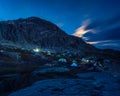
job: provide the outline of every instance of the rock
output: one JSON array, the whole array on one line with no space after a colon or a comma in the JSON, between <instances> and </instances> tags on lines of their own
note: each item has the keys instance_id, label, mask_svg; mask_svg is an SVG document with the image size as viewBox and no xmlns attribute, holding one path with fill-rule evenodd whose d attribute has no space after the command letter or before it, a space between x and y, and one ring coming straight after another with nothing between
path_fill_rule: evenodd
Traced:
<instances>
[{"instance_id":1,"label":"rock","mask_svg":"<svg viewBox=\"0 0 120 96\"><path fill-rule=\"evenodd\" d=\"M87 90L87 88L85 88L83 89L80 85L78 85L81 81L78 80L80 79L50 79L52 80L47 80L39 81L32 85L33 86L28 87L25 89L23 89L17 92L15 92L9 95L10 96L24 96L22 95L26 96L30 95L28 96L49 96L47 95L52 96L61 96L61 95L65 96L69 96L73 95L75 96L79 96L78 94L83 94L82 90ZM82 95L80 96L85 96L86 95ZM79 88L81 87L81 89Z\"/></svg>"},{"instance_id":2,"label":"rock","mask_svg":"<svg viewBox=\"0 0 120 96\"><path fill-rule=\"evenodd\" d=\"M120 78L114 78L109 75L109 73L98 72L92 72L90 73L81 73L77 75L80 76L76 79L53 79L43 80L39 81L28 87L12 93L8 96L115 96L119 96L120 92L120 87L116 81L116 79L120 80L118 79Z\"/></svg>"},{"instance_id":3,"label":"rock","mask_svg":"<svg viewBox=\"0 0 120 96\"><path fill-rule=\"evenodd\" d=\"M2 93L4 91L5 87L2 81L0 81L0 93Z\"/></svg>"},{"instance_id":4,"label":"rock","mask_svg":"<svg viewBox=\"0 0 120 96\"><path fill-rule=\"evenodd\" d=\"M18 76L18 74L8 74L4 75L0 75L0 78L13 78Z\"/></svg>"},{"instance_id":5,"label":"rock","mask_svg":"<svg viewBox=\"0 0 120 96\"><path fill-rule=\"evenodd\" d=\"M20 53L16 52L4 52L5 55L9 56L14 59L18 60L22 57L20 57Z\"/></svg>"},{"instance_id":6,"label":"rock","mask_svg":"<svg viewBox=\"0 0 120 96\"><path fill-rule=\"evenodd\" d=\"M53 67L51 68L45 68L39 69L34 71L33 74L40 74L53 72L60 72L58 73L69 72L70 70L70 69L63 67Z\"/></svg>"},{"instance_id":7,"label":"rock","mask_svg":"<svg viewBox=\"0 0 120 96\"><path fill-rule=\"evenodd\" d=\"M43 65L46 67L52 67L56 65L57 64L53 64L47 63Z\"/></svg>"}]
</instances>

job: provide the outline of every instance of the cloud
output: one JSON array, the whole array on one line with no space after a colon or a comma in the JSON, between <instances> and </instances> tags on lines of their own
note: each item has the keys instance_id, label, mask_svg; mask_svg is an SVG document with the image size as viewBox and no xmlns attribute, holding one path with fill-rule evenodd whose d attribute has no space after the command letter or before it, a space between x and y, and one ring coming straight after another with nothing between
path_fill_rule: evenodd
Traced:
<instances>
[{"instance_id":1,"label":"cloud","mask_svg":"<svg viewBox=\"0 0 120 96\"><path fill-rule=\"evenodd\" d=\"M120 32L119 34L120 28L120 14L116 16L115 17L104 20L98 21L93 21L89 19L85 20L80 27L76 29L75 33L72 34L75 36L80 37L86 41L87 39L87 41L91 40L89 41L93 40L91 41L98 40L96 41L101 40L115 39L120 38Z\"/></svg>"},{"instance_id":2,"label":"cloud","mask_svg":"<svg viewBox=\"0 0 120 96\"><path fill-rule=\"evenodd\" d=\"M89 19L84 21L82 24L76 31L73 35L76 36L80 37L85 41L88 43L93 45L97 47L98 48L106 49L107 48L115 49L120 50L120 15L118 15L114 17L109 19L98 21L93 21Z\"/></svg>"},{"instance_id":3,"label":"cloud","mask_svg":"<svg viewBox=\"0 0 120 96\"><path fill-rule=\"evenodd\" d=\"M86 42L90 42L93 41L91 42L96 41L101 41L105 40L103 41L108 40L119 40L120 38L120 14L112 18L106 20L96 21L92 21L87 25L89 26L86 26L85 30L93 30L97 33L94 34L89 32L88 34L88 32L83 35L85 38L90 38L86 40L88 41Z\"/></svg>"},{"instance_id":4,"label":"cloud","mask_svg":"<svg viewBox=\"0 0 120 96\"><path fill-rule=\"evenodd\" d=\"M108 40L119 40L120 38L120 26L116 26L116 28L111 29L102 31L97 33L96 31L96 34L89 34L87 33L83 36L90 39L86 41L89 41L87 42L94 41L101 41L105 40L103 41Z\"/></svg>"},{"instance_id":5,"label":"cloud","mask_svg":"<svg viewBox=\"0 0 120 96\"><path fill-rule=\"evenodd\" d=\"M113 28L120 25L120 14L117 14L117 16L110 18L106 20L94 21L91 22L86 28L86 30L92 29L101 30L99 31L106 30L112 28Z\"/></svg>"},{"instance_id":6,"label":"cloud","mask_svg":"<svg viewBox=\"0 0 120 96\"><path fill-rule=\"evenodd\" d=\"M111 49L120 50L120 40L107 40L103 41L98 41L92 42L88 42L86 43L91 44L97 47L98 48L105 49L109 49L107 48Z\"/></svg>"},{"instance_id":7,"label":"cloud","mask_svg":"<svg viewBox=\"0 0 120 96\"><path fill-rule=\"evenodd\" d=\"M106 30L101 32L97 34L91 34L91 36L87 36L86 38L90 37L89 38L89 40L87 40L87 43L91 44L98 48L105 49L109 49L107 48L111 49L120 50L120 27L119 26L116 28L110 29L106 31Z\"/></svg>"},{"instance_id":8,"label":"cloud","mask_svg":"<svg viewBox=\"0 0 120 96\"><path fill-rule=\"evenodd\" d=\"M86 28L90 23L91 22L90 19L88 19L84 21L80 27L76 29L75 33L72 34L72 35L83 38L83 39L87 40L88 38L86 36L86 39L83 35L89 32L95 33L93 32L95 31L91 29L87 30L86 29Z\"/></svg>"},{"instance_id":9,"label":"cloud","mask_svg":"<svg viewBox=\"0 0 120 96\"><path fill-rule=\"evenodd\" d=\"M90 44L94 44L92 45L96 44L109 42L112 40L106 40L104 41L99 41L89 42L86 43Z\"/></svg>"}]
</instances>

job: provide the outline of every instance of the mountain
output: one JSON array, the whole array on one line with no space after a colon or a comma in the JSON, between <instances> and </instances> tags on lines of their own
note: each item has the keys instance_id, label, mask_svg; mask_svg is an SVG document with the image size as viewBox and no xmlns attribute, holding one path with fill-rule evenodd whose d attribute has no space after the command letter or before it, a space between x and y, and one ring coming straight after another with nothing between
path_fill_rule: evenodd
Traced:
<instances>
[{"instance_id":1,"label":"mountain","mask_svg":"<svg viewBox=\"0 0 120 96\"><path fill-rule=\"evenodd\" d=\"M28 17L30 18L23 19L11 20L5 21L1 21L0 24L0 44L4 45L4 44L8 45L12 45L26 47L31 47L36 46L44 48L48 48L69 49L78 49L83 51L88 50L92 50L90 51L97 49L91 45L87 44L80 38L70 35L69 35L62 30L54 24L50 22L37 17Z\"/></svg>"}]
</instances>

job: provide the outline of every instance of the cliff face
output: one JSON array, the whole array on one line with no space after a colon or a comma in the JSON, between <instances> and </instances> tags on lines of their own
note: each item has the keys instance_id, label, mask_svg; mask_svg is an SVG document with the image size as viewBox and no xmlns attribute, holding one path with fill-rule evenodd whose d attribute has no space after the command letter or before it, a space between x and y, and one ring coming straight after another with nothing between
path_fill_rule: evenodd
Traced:
<instances>
[{"instance_id":1,"label":"cliff face","mask_svg":"<svg viewBox=\"0 0 120 96\"><path fill-rule=\"evenodd\" d=\"M13 20L5 21L1 21L0 24L0 40L1 44L4 43L9 42L14 44L25 45L23 46L34 45L39 46L45 48L63 48L68 49L72 48L75 49L88 50L92 50L96 49L92 46L87 44L81 39L77 37L72 36L67 34L55 25L48 21L41 19L37 17L29 17L31 18L23 19Z\"/></svg>"}]
</instances>

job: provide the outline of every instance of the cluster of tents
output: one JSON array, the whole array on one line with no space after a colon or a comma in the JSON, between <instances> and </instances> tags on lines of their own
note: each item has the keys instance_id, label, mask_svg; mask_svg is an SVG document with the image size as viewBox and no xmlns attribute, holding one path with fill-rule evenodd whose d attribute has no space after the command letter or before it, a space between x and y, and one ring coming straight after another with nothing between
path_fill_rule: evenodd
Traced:
<instances>
[{"instance_id":1,"label":"cluster of tents","mask_svg":"<svg viewBox=\"0 0 120 96\"><path fill-rule=\"evenodd\" d=\"M110 60L108 59L104 59L99 57L93 56L83 56L85 57L81 56L82 55L78 52L68 52L70 51L56 53L48 51L44 52L35 52L34 55L37 56L43 57L50 60L51 61L56 61L57 63L58 64L64 66L72 67L74 68L78 68L84 70L98 70L102 71L106 68L105 63L110 63Z\"/></svg>"},{"instance_id":2,"label":"cluster of tents","mask_svg":"<svg viewBox=\"0 0 120 96\"><path fill-rule=\"evenodd\" d=\"M76 51L77 52L73 51L68 50L70 51L58 52L53 52L49 50L50 51L44 51L37 48L32 51L34 52L28 53L23 53L23 54L19 52L19 54L16 52L0 52L2 53L6 53L13 57L17 57L17 60L21 61L30 62L31 64L34 63L39 63L37 64L41 63L41 65L44 65L50 63L48 64L52 64L50 66L54 65L55 66L63 66L75 68L78 68L82 70L104 70L106 68L105 64L108 63L110 63L110 60L109 59L105 59L100 57L90 55L88 56L83 55L81 51L80 52Z\"/></svg>"}]
</instances>

